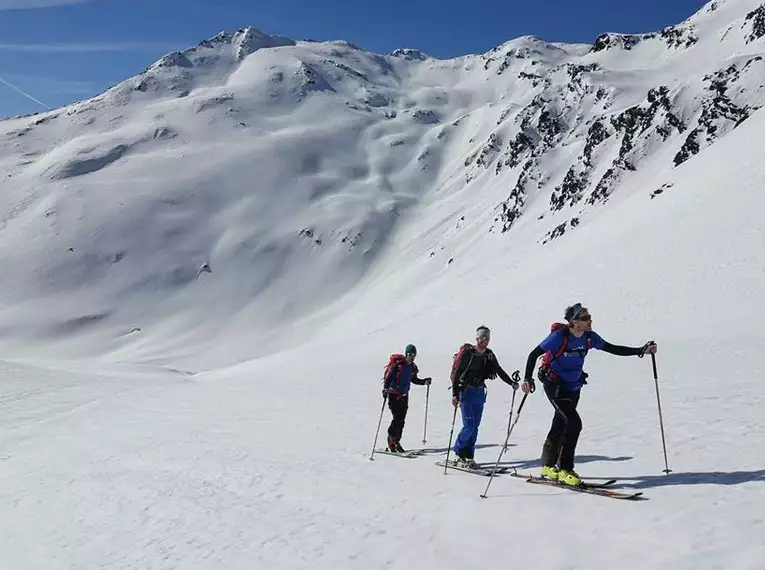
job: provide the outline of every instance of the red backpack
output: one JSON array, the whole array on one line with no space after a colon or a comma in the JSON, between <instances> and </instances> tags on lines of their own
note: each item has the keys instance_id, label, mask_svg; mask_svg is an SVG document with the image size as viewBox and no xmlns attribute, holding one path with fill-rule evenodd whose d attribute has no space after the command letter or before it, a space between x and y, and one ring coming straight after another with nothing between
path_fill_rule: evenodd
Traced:
<instances>
[{"instance_id":1,"label":"red backpack","mask_svg":"<svg viewBox=\"0 0 765 570\"><path fill-rule=\"evenodd\" d=\"M461 379L455 378L456 374L459 363L462 357L466 350L474 350L475 348L472 344L468 343L464 343L460 348L453 356L453 362L451 371L450 376L452 383L458 382Z\"/></svg>"},{"instance_id":2,"label":"red backpack","mask_svg":"<svg viewBox=\"0 0 765 570\"><path fill-rule=\"evenodd\" d=\"M551 332L563 329L561 346L553 354L552 351L547 351L541 358L541 363L538 374L540 379L551 375L558 376L551 370L551 362L561 357L565 352L567 347L569 334L569 324L556 322L551 325ZM585 333L586 337L586 352L592 348L592 340L589 333ZM553 377L552 379L557 379Z\"/></svg>"},{"instance_id":3,"label":"red backpack","mask_svg":"<svg viewBox=\"0 0 765 570\"><path fill-rule=\"evenodd\" d=\"M382 379L383 385L390 372L394 367L397 369L396 374L395 380L390 384L389 388L393 389L394 384L398 385L398 380L406 358L404 354L396 353L390 355L389 360L384 370L384 374Z\"/></svg>"}]
</instances>

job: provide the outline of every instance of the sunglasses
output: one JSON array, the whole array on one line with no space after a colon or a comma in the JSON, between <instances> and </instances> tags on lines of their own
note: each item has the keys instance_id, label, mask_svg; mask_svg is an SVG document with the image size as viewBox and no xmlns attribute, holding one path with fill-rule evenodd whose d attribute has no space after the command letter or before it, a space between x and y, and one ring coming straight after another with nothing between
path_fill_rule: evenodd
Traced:
<instances>
[{"instance_id":1,"label":"sunglasses","mask_svg":"<svg viewBox=\"0 0 765 570\"><path fill-rule=\"evenodd\" d=\"M587 314L583 315L579 315L573 319L579 321L588 322L592 320L592 319L591 315Z\"/></svg>"},{"instance_id":2,"label":"sunglasses","mask_svg":"<svg viewBox=\"0 0 765 570\"><path fill-rule=\"evenodd\" d=\"M404 356L415 358L416 356L416 354L414 353L406 353L406 355Z\"/></svg>"}]
</instances>

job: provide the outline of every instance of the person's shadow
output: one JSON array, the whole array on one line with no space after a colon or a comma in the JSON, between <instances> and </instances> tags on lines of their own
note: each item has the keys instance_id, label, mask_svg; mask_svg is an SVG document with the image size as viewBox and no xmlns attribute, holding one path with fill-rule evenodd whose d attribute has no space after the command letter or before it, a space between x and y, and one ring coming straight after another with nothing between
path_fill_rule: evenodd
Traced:
<instances>
[{"instance_id":1,"label":"person's shadow","mask_svg":"<svg viewBox=\"0 0 765 570\"><path fill-rule=\"evenodd\" d=\"M643 489L667 486L696 485L720 485L729 486L758 481L765 482L765 469L752 471L712 472L682 472L665 474L634 476L608 477L584 477L590 481L604 481L616 478L618 482L614 487L633 489ZM542 467L540 459L526 460L519 460L503 455L509 458L504 461L500 460L498 467L509 467L520 471ZM623 462L633 460L632 456L622 456L614 457L598 455L577 455L576 460L577 465L595 462ZM446 453L447 448L431 448L424 451L435 454ZM499 444L476 445L476 449L499 448ZM494 465L495 461L479 462L482 467Z\"/></svg>"},{"instance_id":2,"label":"person's shadow","mask_svg":"<svg viewBox=\"0 0 765 570\"><path fill-rule=\"evenodd\" d=\"M695 485L720 485L729 486L758 481L765 482L765 469L752 471L740 471L724 472L720 471L708 472L683 472L664 474L633 476L609 477L584 477L590 481L606 481L614 478L618 481L615 487L635 489L643 489L666 486ZM577 464L602 461L611 462L619 462L628 461L634 458L628 456L612 457L596 455L576 456ZM536 468L541 467L541 462L537 460L521 461L508 460L500 463L500 466L514 467L519 470Z\"/></svg>"},{"instance_id":3,"label":"person's shadow","mask_svg":"<svg viewBox=\"0 0 765 570\"><path fill-rule=\"evenodd\" d=\"M718 485L729 486L758 481L765 482L765 469L752 471L740 471L724 472L720 471L710 472L683 472L658 475L647 475L632 477L624 477L618 478L618 486L626 488L639 489L668 486L693 485ZM587 478L593 480L608 480L608 477Z\"/></svg>"}]
</instances>

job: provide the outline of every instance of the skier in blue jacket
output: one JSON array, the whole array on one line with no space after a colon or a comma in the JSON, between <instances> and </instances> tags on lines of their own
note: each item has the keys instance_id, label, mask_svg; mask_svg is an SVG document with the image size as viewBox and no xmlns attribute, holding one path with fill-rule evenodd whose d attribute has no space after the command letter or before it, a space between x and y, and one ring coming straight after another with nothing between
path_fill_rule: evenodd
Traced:
<instances>
[{"instance_id":1,"label":"skier in blue jacket","mask_svg":"<svg viewBox=\"0 0 765 570\"><path fill-rule=\"evenodd\" d=\"M581 418L576 410L582 386L586 381L587 374L583 372L584 361L589 349L594 349L621 356L642 356L657 353L657 344L651 340L640 347L629 347L610 344L592 330L592 318L590 312L579 302L565 309L565 323L553 324L553 330L528 356L522 390L527 394L535 391L533 375L534 366L539 357L545 355L538 374L546 395L555 410L553 421L542 450L542 476L570 485L579 485L583 482L574 470L575 450L582 427Z\"/></svg>"},{"instance_id":2,"label":"skier in blue jacket","mask_svg":"<svg viewBox=\"0 0 765 570\"><path fill-rule=\"evenodd\" d=\"M402 435L408 410L408 397L411 385L430 385L432 380L430 377L418 379L418 368L414 361L417 354L417 348L412 344L408 344L405 349L404 358L395 358L402 355L394 355L394 360L384 380L383 397L387 399L389 408L393 416L388 431L388 450L392 452L404 453L405 451L400 442Z\"/></svg>"}]
</instances>

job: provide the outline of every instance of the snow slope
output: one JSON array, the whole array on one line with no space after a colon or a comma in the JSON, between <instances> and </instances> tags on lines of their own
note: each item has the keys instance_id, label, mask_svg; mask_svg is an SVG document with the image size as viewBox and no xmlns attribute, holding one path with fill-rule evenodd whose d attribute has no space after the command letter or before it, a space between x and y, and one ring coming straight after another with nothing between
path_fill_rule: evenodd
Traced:
<instances>
[{"instance_id":1,"label":"snow slope","mask_svg":"<svg viewBox=\"0 0 765 570\"><path fill-rule=\"evenodd\" d=\"M56 570L74 568L487 568L507 564L540 568L758 569L765 547L760 509L765 473L759 378L764 264L760 187L765 179L761 74L764 10L753 1L712 2L688 20L657 35L602 35L591 49L520 37L486 54L440 62L412 49L373 55L346 43L295 42L246 29L170 56L99 97L49 113L2 122L2 256L0 398L0 553L8 568ZM589 305L596 330L612 342L636 345L655 338L671 475L665 475L650 362L592 353L581 408L584 424L577 469L588 478L617 477L649 499L629 504L496 478L487 501L478 499L486 480L462 473L444 476L434 464L440 452L410 461L383 456L367 461L380 411L379 376L389 353L417 343L422 374L432 376L427 447L445 449L452 418L447 379L452 354L480 323L490 325L498 357L508 371L517 368L571 301ZM536 469L551 410L539 391L525 405L506 460L524 470ZM510 392L499 382L490 386L478 460L495 461L506 427ZM424 393L414 391L403 445L417 448L422 434Z\"/></svg>"}]
</instances>

